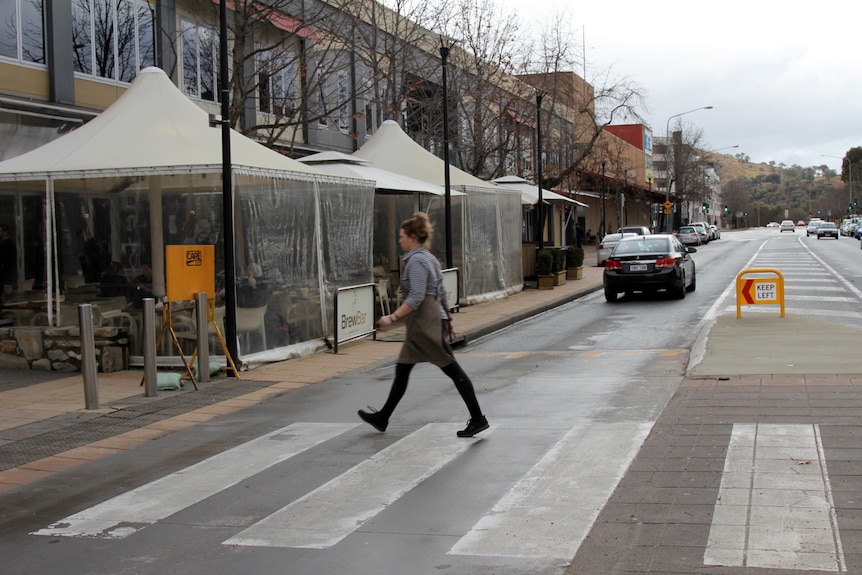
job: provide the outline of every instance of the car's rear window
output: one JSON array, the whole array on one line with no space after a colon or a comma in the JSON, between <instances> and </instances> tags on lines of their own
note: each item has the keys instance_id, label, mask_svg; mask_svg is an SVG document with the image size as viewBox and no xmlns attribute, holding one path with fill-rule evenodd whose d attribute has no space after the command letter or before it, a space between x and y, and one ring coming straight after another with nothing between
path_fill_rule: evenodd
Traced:
<instances>
[{"instance_id":1,"label":"car's rear window","mask_svg":"<svg viewBox=\"0 0 862 575\"><path fill-rule=\"evenodd\" d=\"M614 255L621 255L641 253L667 253L669 249L668 239L664 238L638 238L636 239L627 239L618 243L614 251Z\"/></svg>"},{"instance_id":2,"label":"car's rear window","mask_svg":"<svg viewBox=\"0 0 862 575\"><path fill-rule=\"evenodd\" d=\"M681 233L696 233L694 228L692 227L681 227L679 231Z\"/></svg>"}]
</instances>

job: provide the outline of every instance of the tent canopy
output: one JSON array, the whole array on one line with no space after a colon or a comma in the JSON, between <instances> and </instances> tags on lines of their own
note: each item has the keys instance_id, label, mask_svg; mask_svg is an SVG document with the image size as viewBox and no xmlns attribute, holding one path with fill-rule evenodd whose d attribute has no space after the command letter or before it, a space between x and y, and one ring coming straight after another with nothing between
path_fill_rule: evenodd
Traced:
<instances>
[{"instance_id":1,"label":"tent canopy","mask_svg":"<svg viewBox=\"0 0 862 575\"><path fill-rule=\"evenodd\" d=\"M99 178L122 174L146 175L186 173L220 172L222 168L221 127L210 127L208 114L185 96L160 68L150 67L141 71L123 95L100 115L81 127L37 149L0 163L0 181L54 178ZM234 171L251 174L278 173L282 177L309 179L327 174L277 153L231 129L231 160Z\"/></svg>"},{"instance_id":2,"label":"tent canopy","mask_svg":"<svg viewBox=\"0 0 862 575\"><path fill-rule=\"evenodd\" d=\"M441 186L445 186L444 175L444 161L434 155L410 138L394 120L385 120L375 133L353 156L371 161L375 167L415 178ZM493 189L495 186L455 167L450 165L450 185L476 188Z\"/></svg>"},{"instance_id":3,"label":"tent canopy","mask_svg":"<svg viewBox=\"0 0 862 575\"><path fill-rule=\"evenodd\" d=\"M497 184L520 191L522 198L522 204L527 205L534 205L538 203L538 192L537 185L525 179L518 176L505 176L491 181ZM548 202L572 203L584 207L588 207L587 205L547 189L542 190L543 201Z\"/></svg>"},{"instance_id":4,"label":"tent canopy","mask_svg":"<svg viewBox=\"0 0 862 575\"><path fill-rule=\"evenodd\" d=\"M379 191L396 192L413 192L426 193L438 196L445 195L444 187L405 175L374 167L370 161L340 152L328 151L304 157L299 160L302 164L310 164L321 170L339 176L371 180L375 182L375 189ZM451 195L456 196L464 193L451 189Z\"/></svg>"}]
</instances>

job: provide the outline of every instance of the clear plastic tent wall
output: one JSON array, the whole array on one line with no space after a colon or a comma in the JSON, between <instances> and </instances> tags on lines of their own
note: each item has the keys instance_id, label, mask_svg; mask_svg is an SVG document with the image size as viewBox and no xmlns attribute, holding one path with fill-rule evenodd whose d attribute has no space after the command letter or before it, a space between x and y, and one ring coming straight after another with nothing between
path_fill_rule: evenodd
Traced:
<instances>
[{"instance_id":1,"label":"clear plastic tent wall","mask_svg":"<svg viewBox=\"0 0 862 575\"><path fill-rule=\"evenodd\" d=\"M237 171L233 174L236 277L242 279L251 264L259 264L263 275L258 280L264 299L253 303L266 305L265 338L257 336L249 345L241 345L245 356L332 336L333 296L338 287L372 282L373 188L370 182L321 176L297 180L295 175L249 174ZM50 276L58 278L52 292L64 293L83 282L80 258L84 248L80 232L85 229L98 243L104 265L116 260L129 280L140 273L142 262L159 262L152 256L166 245L212 244L216 246L216 290L222 289L224 280L224 231L220 173L179 173L171 175L65 179L54 180L53 203L44 201L44 182L6 182L1 189L22 199L27 236L34 238L33 249L27 252L25 267L35 276L33 289L47 290L44 240L44 222L54 220L55 238ZM164 276L154 271L154 292L164 294ZM288 348L263 362L297 355ZM45 220L44 205L52 209L53 218ZM154 222L151 216L154 208L162 216Z\"/></svg>"},{"instance_id":2,"label":"clear plastic tent wall","mask_svg":"<svg viewBox=\"0 0 862 575\"><path fill-rule=\"evenodd\" d=\"M482 188L466 188L467 193L464 212L464 259L462 283L465 303L471 304L507 296L523 290L523 277L521 267L521 198L519 193L506 190L497 190Z\"/></svg>"}]
</instances>

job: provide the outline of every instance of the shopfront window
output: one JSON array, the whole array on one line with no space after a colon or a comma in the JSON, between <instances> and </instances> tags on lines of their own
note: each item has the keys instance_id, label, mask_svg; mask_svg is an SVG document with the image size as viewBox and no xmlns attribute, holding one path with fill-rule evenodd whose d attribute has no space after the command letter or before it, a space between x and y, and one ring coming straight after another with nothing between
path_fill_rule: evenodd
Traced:
<instances>
[{"instance_id":1,"label":"shopfront window","mask_svg":"<svg viewBox=\"0 0 862 575\"><path fill-rule=\"evenodd\" d=\"M74 66L76 72L104 79L127 83L132 81L140 69L154 64L154 8L147 3L136 0L74 0L72 5Z\"/></svg>"},{"instance_id":2,"label":"shopfront window","mask_svg":"<svg viewBox=\"0 0 862 575\"><path fill-rule=\"evenodd\" d=\"M41 0L0 0L0 56L25 62L45 64L43 13L43 4Z\"/></svg>"}]
</instances>

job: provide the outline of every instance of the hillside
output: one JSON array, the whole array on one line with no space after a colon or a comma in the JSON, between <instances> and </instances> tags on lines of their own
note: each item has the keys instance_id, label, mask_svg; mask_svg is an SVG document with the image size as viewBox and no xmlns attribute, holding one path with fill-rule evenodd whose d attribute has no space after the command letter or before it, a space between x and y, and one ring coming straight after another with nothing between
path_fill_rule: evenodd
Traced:
<instances>
[{"instance_id":1,"label":"hillside","mask_svg":"<svg viewBox=\"0 0 862 575\"><path fill-rule=\"evenodd\" d=\"M740 177L745 177L750 179L777 172L780 168L771 166L765 163L758 163L744 162L730 155L720 154L714 154L713 158L715 162L716 171L720 178L721 182L728 182Z\"/></svg>"}]
</instances>

